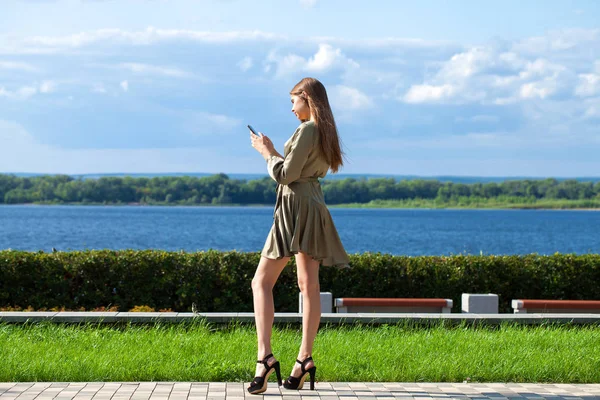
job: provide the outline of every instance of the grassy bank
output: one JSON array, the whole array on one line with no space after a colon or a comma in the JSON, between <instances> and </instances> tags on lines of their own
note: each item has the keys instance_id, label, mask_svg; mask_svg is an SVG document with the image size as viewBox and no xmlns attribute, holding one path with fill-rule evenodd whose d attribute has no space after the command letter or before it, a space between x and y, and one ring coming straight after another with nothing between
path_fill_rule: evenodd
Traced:
<instances>
[{"instance_id":1,"label":"grassy bank","mask_svg":"<svg viewBox=\"0 0 600 400\"><path fill-rule=\"evenodd\" d=\"M518 198L508 200L486 199L473 200L468 198L450 201L441 201L430 199L385 200L375 200L368 203L352 203L336 205L329 205L329 207L350 208L424 208L443 209L447 208L458 209L571 209L600 210L600 200L542 200L526 202Z\"/></svg>"},{"instance_id":2,"label":"grassy bank","mask_svg":"<svg viewBox=\"0 0 600 400\"><path fill-rule=\"evenodd\" d=\"M327 204L332 208L421 208L444 209L567 209L600 210L600 200L544 200L528 201L518 197L497 199L471 198L466 197L460 199L444 201L432 199L381 200L375 200L365 203ZM68 203L46 202L35 202L18 205L83 205L106 206L182 206L205 207L273 207L273 204L206 204L163 202L155 202L147 204L138 203L76 202Z\"/></svg>"},{"instance_id":3,"label":"grassy bank","mask_svg":"<svg viewBox=\"0 0 600 400\"><path fill-rule=\"evenodd\" d=\"M426 327L404 322L398 325L370 326L366 325L322 326L316 338L313 356L317 364L317 381L412 381L461 382L465 380L484 382L540 382L587 383L600 381L600 327L557 325L526 326L511 324L496 326L445 326L441 323ZM90 324L70 325L49 323L19 324L0 323L0 381L251 381L256 363L256 335L254 326L235 323L225 326L211 325L200 319L190 323L110 326ZM301 326L275 325L272 339L274 354L281 362L284 379L290 372L301 341Z\"/></svg>"}]
</instances>

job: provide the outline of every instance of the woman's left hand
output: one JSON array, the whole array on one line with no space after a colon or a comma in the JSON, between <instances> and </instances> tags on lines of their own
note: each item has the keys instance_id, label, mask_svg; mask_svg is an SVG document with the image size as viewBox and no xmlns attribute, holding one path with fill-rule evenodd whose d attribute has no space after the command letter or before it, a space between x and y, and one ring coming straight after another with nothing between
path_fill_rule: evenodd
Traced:
<instances>
[{"instance_id":1,"label":"woman's left hand","mask_svg":"<svg viewBox=\"0 0 600 400\"><path fill-rule=\"evenodd\" d=\"M270 139L265 135L260 132L258 133L262 136L257 136L250 132L250 136L252 147L254 147L261 155L265 156L271 154L274 150L274 146Z\"/></svg>"}]
</instances>

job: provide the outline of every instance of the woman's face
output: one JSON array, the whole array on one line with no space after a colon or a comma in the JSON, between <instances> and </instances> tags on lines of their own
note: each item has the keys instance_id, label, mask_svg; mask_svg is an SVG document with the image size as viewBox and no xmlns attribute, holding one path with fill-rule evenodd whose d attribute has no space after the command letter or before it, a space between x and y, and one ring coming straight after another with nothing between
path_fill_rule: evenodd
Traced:
<instances>
[{"instance_id":1,"label":"woman's face","mask_svg":"<svg viewBox=\"0 0 600 400\"><path fill-rule=\"evenodd\" d=\"M310 119L310 110L307 101L297 95L291 95L292 108L291 111L295 114L298 119L302 121Z\"/></svg>"}]
</instances>

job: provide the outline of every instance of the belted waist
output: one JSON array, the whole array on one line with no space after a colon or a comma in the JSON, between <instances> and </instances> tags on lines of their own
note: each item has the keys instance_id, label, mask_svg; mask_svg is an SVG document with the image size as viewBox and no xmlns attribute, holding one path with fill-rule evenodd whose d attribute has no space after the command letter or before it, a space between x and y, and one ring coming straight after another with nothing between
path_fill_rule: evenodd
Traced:
<instances>
[{"instance_id":1,"label":"belted waist","mask_svg":"<svg viewBox=\"0 0 600 400\"><path fill-rule=\"evenodd\" d=\"M276 202L274 210L273 217L274 218L277 210L281 204L281 200L280 191L284 185L277 183L276 192ZM303 177L297 179L290 183L296 183L315 182L319 182L319 181L318 177Z\"/></svg>"},{"instance_id":2,"label":"belted waist","mask_svg":"<svg viewBox=\"0 0 600 400\"><path fill-rule=\"evenodd\" d=\"M299 178L296 180L291 183L300 182L319 182L319 181L318 177L305 177L303 178Z\"/></svg>"}]
</instances>

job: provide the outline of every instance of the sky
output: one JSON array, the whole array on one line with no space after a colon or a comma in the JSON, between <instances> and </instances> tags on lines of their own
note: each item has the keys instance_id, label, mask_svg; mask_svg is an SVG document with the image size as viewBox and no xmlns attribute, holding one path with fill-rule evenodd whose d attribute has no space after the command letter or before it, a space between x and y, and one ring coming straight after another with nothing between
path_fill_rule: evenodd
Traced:
<instances>
[{"instance_id":1,"label":"sky","mask_svg":"<svg viewBox=\"0 0 600 400\"><path fill-rule=\"evenodd\" d=\"M316 77L326 86L345 154L345 162L339 173L354 174L565 177L600 176L600 2L593 0L501 0L423 0L417 1L285 0L2 0L0 19L0 173L21 172L57 174L114 173L267 173L264 158L250 145L247 123L270 137L279 153L299 122L291 112L289 91L304 76Z\"/></svg>"}]
</instances>

